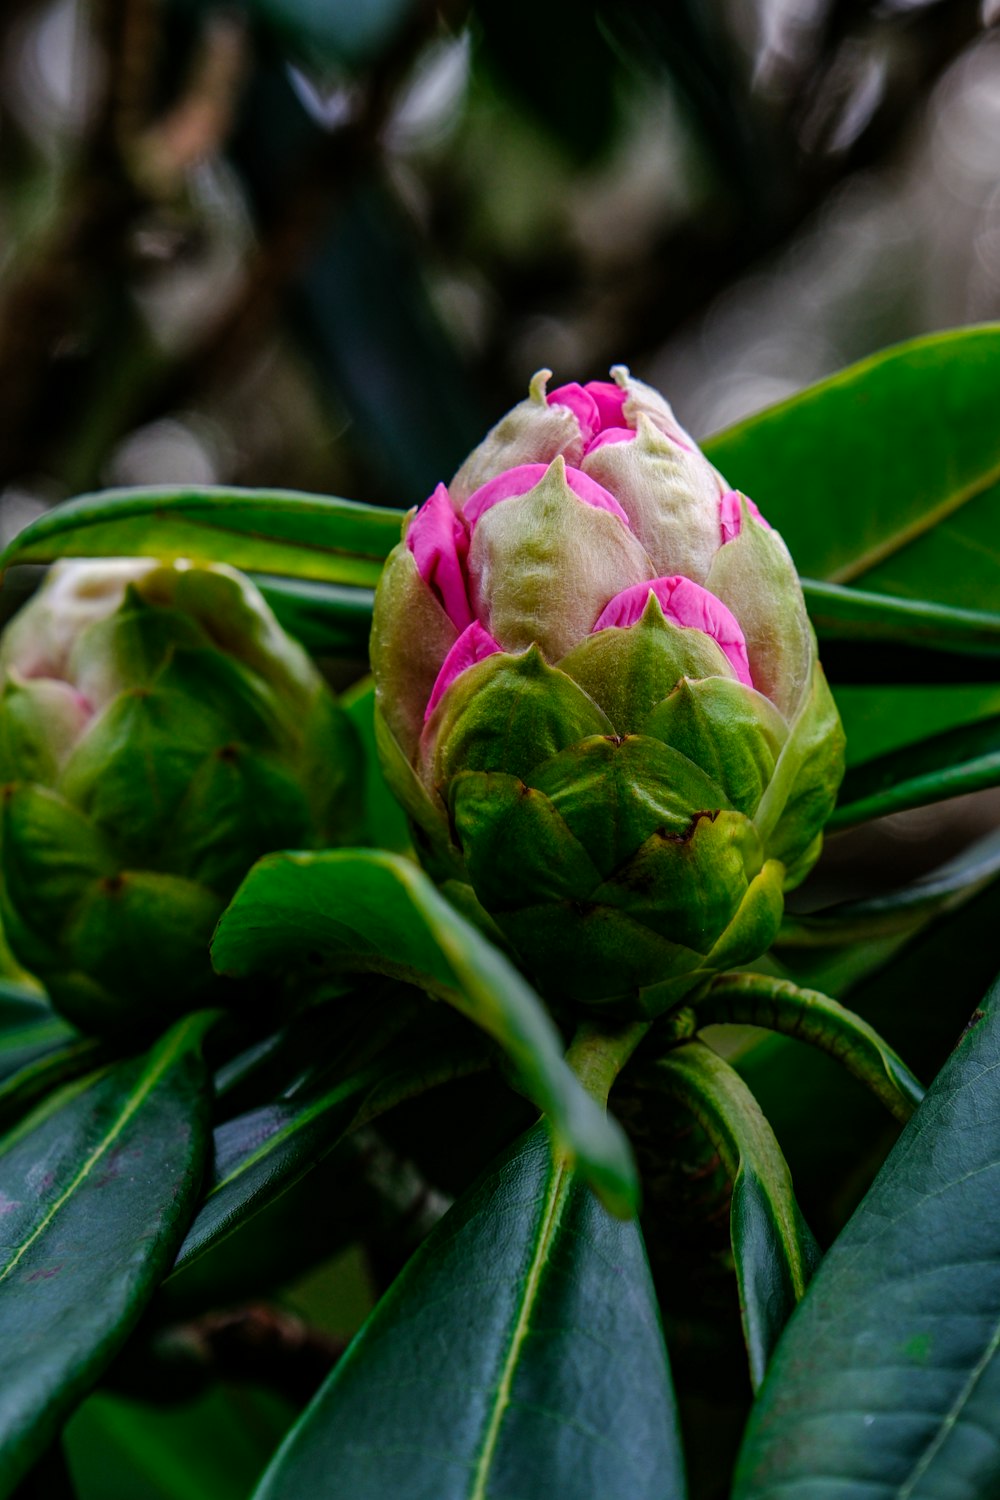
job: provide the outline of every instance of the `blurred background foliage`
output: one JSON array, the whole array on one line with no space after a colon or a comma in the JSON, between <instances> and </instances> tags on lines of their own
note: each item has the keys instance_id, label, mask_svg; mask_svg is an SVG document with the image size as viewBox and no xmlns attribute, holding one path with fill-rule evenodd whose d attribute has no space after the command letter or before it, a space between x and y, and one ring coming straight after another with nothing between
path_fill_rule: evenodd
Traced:
<instances>
[{"instance_id":1,"label":"blurred background foliage","mask_svg":"<svg viewBox=\"0 0 1000 1500\"><path fill-rule=\"evenodd\" d=\"M2 0L0 33L0 542L59 499L100 486L185 483L296 487L405 507L420 502L545 364L560 381L598 377L617 361L668 393L682 421L701 437L893 341L951 325L1000 317L1000 29L999 0L459 0ZM304 1395L282 1372L303 1366L296 1327L251 1312L190 1328L179 1389L199 1398L172 1406L170 1389L142 1392L127 1368L73 1420L67 1450L81 1500L243 1495ZM828 1099L815 1140L804 1137L787 1067L762 1050L744 1065L789 1153L806 1205L825 1241L857 1200L885 1146L885 1127L859 1109L850 1130L828 1130L844 1099L819 1062L802 1072L801 1090ZM963 914L915 948L909 968L856 1000L916 1065L933 1072L992 967ZM722 1332L666 1302L697 1490L721 1495L749 1394L742 1374L718 1381L738 1327L728 1274ZM807 895L858 894L934 865L997 817L997 794L887 820L860 851L854 834L839 836ZM308 1320L307 1354L324 1370L427 1225L425 1188L406 1189L408 1239L371 1233L366 1259L282 1288L283 1307ZM387 1138L418 1158L481 1136L484 1112L501 1138L518 1127L478 1085L438 1118L403 1111ZM310 1214L290 1202L267 1231L276 1246L301 1234L303 1271L331 1245L310 1247ZM913 1031L913 986L950 989L952 1002ZM912 710L925 728L934 703L915 687ZM348 1196L339 1161L328 1185L331 1204ZM459 1189L473 1168L462 1159L445 1188ZM372 1163L348 1171L369 1191ZM822 1220L831 1177L842 1196ZM127 1399L151 1394L160 1410Z\"/></svg>"},{"instance_id":2,"label":"blurred background foliage","mask_svg":"<svg viewBox=\"0 0 1000 1500\"><path fill-rule=\"evenodd\" d=\"M0 18L0 525L7 538L48 503L95 486L185 481L304 487L405 506L420 501L544 363L561 379L599 375L618 360L669 393L682 420L701 436L899 337L1000 315L1000 37L995 0L605 0L605 4L515 0L245 0L5 0Z\"/></svg>"}]
</instances>

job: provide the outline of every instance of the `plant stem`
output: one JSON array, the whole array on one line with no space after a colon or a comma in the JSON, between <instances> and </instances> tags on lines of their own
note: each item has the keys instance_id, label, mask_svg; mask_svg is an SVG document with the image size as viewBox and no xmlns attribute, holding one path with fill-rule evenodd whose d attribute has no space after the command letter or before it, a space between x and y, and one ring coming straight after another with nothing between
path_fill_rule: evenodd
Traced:
<instances>
[{"instance_id":1,"label":"plant stem","mask_svg":"<svg viewBox=\"0 0 1000 1500\"><path fill-rule=\"evenodd\" d=\"M587 1021L578 1028L567 1054L567 1062L586 1090L601 1105L606 1106L611 1088L616 1078L648 1031L651 1023L644 1021L635 1022L615 1027L603 1022Z\"/></svg>"}]
</instances>

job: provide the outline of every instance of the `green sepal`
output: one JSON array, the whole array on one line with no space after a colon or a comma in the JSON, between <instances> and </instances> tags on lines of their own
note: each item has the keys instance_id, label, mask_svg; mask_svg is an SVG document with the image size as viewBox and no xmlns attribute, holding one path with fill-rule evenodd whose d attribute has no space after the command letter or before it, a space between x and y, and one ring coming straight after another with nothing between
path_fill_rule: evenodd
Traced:
<instances>
[{"instance_id":1,"label":"green sepal","mask_svg":"<svg viewBox=\"0 0 1000 1500\"><path fill-rule=\"evenodd\" d=\"M33 973L52 963L66 917L74 911L91 881L114 876L118 864L110 848L90 821L54 791L27 783L7 785L0 794L0 899L3 905L3 927L16 955Z\"/></svg>"},{"instance_id":2,"label":"green sepal","mask_svg":"<svg viewBox=\"0 0 1000 1500\"><path fill-rule=\"evenodd\" d=\"M625 910L633 920L700 953L707 953L728 926L762 864L761 844L752 823L739 812L722 811L696 819L688 834L680 836L655 832L639 848L634 855L592 894L595 902Z\"/></svg>"},{"instance_id":3,"label":"green sepal","mask_svg":"<svg viewBox=\"0 0 1000 1500\"><path fill-rule=\"evenodd\" d=\"M56 781L61 768L86 724L87 715L74 691L65 683L47 679L22 680L12 673L6 678L0 698L0 781L28 781L52 787Z\"/></svg>"},{"instance_id":4,"label":"green sepal","mask_svg":"<svg viewBox=\"0 0 1000 1500\"><path fill-rule=\"evenodd\" d=\"M837 792L844 773L845 738L836 706L818 660L813 667L810 685L755 816L755 822L770 854L786 864L786 890L794 887L805 877L820 852L822 830L835 804Z\"/></svg>"},{"instance_id":5,"label":"green sepal","mask_svg":"<svg viewBox=\"0 0 1000 1500\"><path fill-rule=\"evenodd\" d=\"M241 741L291 754L300 737L303 718L312 701L299 695L283 700L264 679L233 657L210 648L195 651L182 649L175 653L152 684L156 690L175 695L186 716L199 718L205 726L214 720L217 726L216 744ZM177 737L180 724L173 726L171 738ZM317 681L311 698L321 689Z\"/></svg>"},{"instance_id":6,"label":"green sepal","mask_svg":"<svg viewBox=\"0 0 1000 1500\"><path fill-rule=\"evenodd\" d=\"M226 744L225 728L213 709L186 695L156 689L136 688L121 693L95 722L66 765L58 788L120 851L127 864L174 868L185 857L172 837L170 824L203 762Z\"/></svg>"},{"instance_id":7,"label":"green sepal","mask_svg":"<svg viewBox=\"0 0 1000 1500\"><path fill-rule=\"evenodd\" d=\"M111 613L83 629L74 642L68 659L67 676L95 705L103 705L123 690L150 686L178 649L203 650L211 645L210 639L196 622L178 610L149 604L133 583L126 588L122 603Z\"/></svg>"},{"instance_id":8,"label":"green sepal","mask_svg":"<svg viewBox=\"0 0 1000 1500\"><path fill-rule=\"evenodd\" d=\"M382 711L380 703L377 699L374 711L374 733L380 765L387 784L408 817L415 844L420 854L421 861L436 880L441 881L450 878L467 879L460 852L451 843L445 809L440 801L432 798L418 777L395 737Z\"/></svg>"},{"instance_id":9,"label":"green sepal","mask_svg":"<svg viewBox=\"0 0 1000 1500\"><path fill-rule=\"evenodd\" d=\"M509 908L563 900L584 901L601 881L601 874L585 848L574 837L548 798L507 773L466 771L454 778L449 789L449 810L455 834L463 852L470 880L480 902L499 920L499 913Z\"/></svg>"},{"instance_id":10,"label":"green sepal","mask_svg":"<svg viewBox=\"0 0 1000 1500\"><path fill-rule=\"evenodd\" d=\"M407 759L414 755L424 726L424 712L445 657L457 639L458 631L432 592L420 576L412 553L403 541L390 553L376 592L370 648L371 663L377 686L376 702L394 738Z\"/></svg>"},{"instance_id":11,"label":"green sepal","mask_svg":"<svg viewBox=\"0 0 1000 1500\"><path fill-rule=\"evenodd\" d=\"M751 519L744 501L740 534L719 548L704 585L730 608L743 629L754 686L775 704L788 721L796 715L817 653L795 566L780 535Z\"/></svg>"},{"instance_id":12,"label":"green sepal","mask_svg":"<svg viewBox=\"0 0 1000 1500\"><path fill-rule=\"evenodd\" d=\"M666 700L658 704L639 727L640 734L662 740L703 769L722 790L736 809L752 818L774 773L775 765L788 732L785 722L765 696L733 680L691 681L683 678Z\"/></svg>"},{"instance_id":13,"label":"green sepal","mask_svg":"<svg viewBox=\"0 0 1000 1500\"><path fill-rule=\"evenodd\" d=\"M89 886L64 936L70 979L64 985L61 973L46 976L54 1004L83 1030L100 1032L140 1028L218 1000L219 982L211 970L208 946L225 901L201 885L172 875L126 870ZM86 975L106 992L102 1008L77 1009L78 990L71 970Z\"/></svg>"},{"instance_id":14,"label":"green sepal","mask_svg":"<svg viewBox=\"0 0 1000 1500\"><path fill-rule=\"evenodd\" d=\"M316 840L315 826L303 788L283 764L237 743L222 746L201 762L161 836L166 847L177 852L175 872L203 884L221 896L230 896L257 859L283 845L309 848Z\"/></svg>"},{"instance_id":15,"label":"green sepal","mask_svg":"<svg viewBox=\"0 0 1000 1500\"><path fill-rule=\"evenodd\" d=\"M644 995L667 976L678 983L678 999L687 993L694 981L683 976L699 975L704 956L654 932L619 909L595 903L563 901L496 913L496 919L545 995L568 1005L597 1005L626 1020L655 1015L663 1006L646 1006Z\"/></svg>"},{"instance_id":16,"label":"green sepal","mask_svg":"<svg viewBox=\"0 0 1000 1500\"><path fill-rule=\"evenodd\" d=\"M659 602L651 591L641 618L629 627L608 627L586 637L560 661L559 666L605 711L619 737L646 731L641 728L653 709L672 692L682 678L731 678L734 672L723 651L712 638L700 630L678 627L665 619Z\"/></svg>"},{"instance_id":17,"label":"green sepal","mask_svg":"<svg viewBox=\"0 0 1000 1500\"><path fill-rule=\"evenodd\" d=\"M594 702L564 671L549 666L536 645L519 654L496 653L465 671L451 686L427 724L421 744L422 778L430 789L443 789L451 778L461 771L501 771L525 780L538 765L585 738L615 733L612 725Z\"/></svg>"},{"instance_id":18,"label":"green sepal","mask_svg":"<svg viewBox=\"0 0 1000 1500\"><path fill-rule=\"evenodd\" d=\"M544 793L605 878L609 878L653 833L688 837L697 819L731 807L718 786L680 752L644 735L620 738L592 737L560 753L533 773L529 784Z\"/></svg>"},{"instance_id":19,"label":"green sepal","mask_svg":"<svg viewBox=\"0 0 1000 1500\"><path fill-rule=\"evenodd\" d=\"M589 632L603 607L617 592L656 576L646 552L627 526L617 516L581 501L568 486L563 459L559 456L532 490L487 509L475 524L469 555L469 575L477 592L476 611L494 639L507 651L525 650L535 642L550 661L558 661Z\"/></svg>"}]
</instances>

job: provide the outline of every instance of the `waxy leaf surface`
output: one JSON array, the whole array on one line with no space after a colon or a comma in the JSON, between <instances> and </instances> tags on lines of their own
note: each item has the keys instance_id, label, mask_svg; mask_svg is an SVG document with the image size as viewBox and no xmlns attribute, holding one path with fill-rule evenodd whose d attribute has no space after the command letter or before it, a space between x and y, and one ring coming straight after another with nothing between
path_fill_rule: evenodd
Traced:
<instances>
[{"instance_id":1,"label":"waxy leaf surface","mask_svg":"<svg viewBox=\"0 0 1000 1500\"><path fill-rule=\"evenodd\" d=\"M256 1500L290 1500L336 1493L362 1500L398 1495L411 1500L538 1500L550 1496L576 1500L683 1500L684 1479L666 1355L642 1240L636 1224L613 1220L561 1157L553 1158L546 1129L540 1124L520 1140L457 1204L414 1256L287 1440L254 1496Z\"/></svg>"},{"instance_id":2,"label":"waxy leaf surface","mask_svg":"<svg viewBox=\"0 0 1000 1500\"><path fill-rule=\"evenodd\" d=\"M426 875L409 860L387 852L342 850L313 854L279 854L266 857L253 868L220 920L212 948L214 966L222 973L243 976L255 973L287 974L291 970L383 973L417 986L459 1010L500 1044L512 1061L527 1095L551 1117L558 1139L575 1156L583 1173L616 1213L633 1213L637 1198L635 1168L624 1135L584 1091L564 1061L561 1039L538 996L501 952L447 902Z\"/></svg>"},{"instance_id":3,"label":"waxy leaf surface","mask_svg":"<svg viewBox=\"0 0 1000 1500\"><path fill-rule=\"evenodd\" d=\"M118 1351L168 1266L185 1228L200 1181L208 1133L206 1083L200 1044L208 1023L204 1014L183 1019L147 1054L114 1066L50 1099L0 1143L0 1342L4 1352L4 1379L0 1388L0 1496L7 1496L57 1432L63 1420Z\"/></svg>"},{"instance_id":4,"label":"waxy leaf surface","mask_svg":"<svg viewBox=\"0 0 1000 1500\"><path fill-rule=\"evenodd\" d=\"M876 1494L901 1500L981 1500L1000 1493L1000 1219L996 1208L1000 1182L1000 984L976 1016L890 1155L866 1198L826 1257L779 1346L750 1424L736 1475L735 1500L859 1500Z\"/></svg>"}]
</instances>

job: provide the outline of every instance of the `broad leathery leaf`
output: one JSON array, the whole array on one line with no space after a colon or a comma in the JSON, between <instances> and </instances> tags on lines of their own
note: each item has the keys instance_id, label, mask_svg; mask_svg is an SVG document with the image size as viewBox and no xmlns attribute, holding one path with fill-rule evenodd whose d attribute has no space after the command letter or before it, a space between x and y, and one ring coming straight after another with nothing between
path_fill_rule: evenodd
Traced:
<instances>
[{"instance_id":1,"label":"broad leathery leaf","mask_svg":"<svg viewBox=\"0 0 1000 1500\"><path fill-rule=\"evenodd\" d=\"M858 765L846 774L828 827L830 832L878 817L1000 784L1000 714L956 728Z\"/></svg>"},{"instance_id":2,"label":"broad leathery leaf","mask_svg":"<svg viewBox=\"0 0 1000 1500\"><path fill-rule=\"evenodd\" d=\"M901 1500L980 1500L1000 1493L1000 1224L996 1209L1000 1172L1000 983L994 988L889 1156L870 1191L827 1255L804 1302L786 1332L748 1429L735 1483L736 1500L812 1500L820 1491L827 1500L857 1500L874 1492Z\"/></svg>"},{"instance_id":3,"label":"broad leathery leaf","mask_svg":"<svg viewBox=\"0 0 1000 1500\"><path fill-rule=\"evenodd\" d=\"M198 563L225 563L247 571L373 589L385 557L400 538L401 512L308 493L215 488L142 487L106 491L78 497L49 511L19 533L0 555L0 570L22 563L48 563L63 557L150 556L167 561L182 558Z\"/></svg>"},{"instance_id":4,"label":"broad leathery leaf","mask_svg":"<svg viewBox=\"0 0 1000 1500\"><path fill-rule=\"evenodd\" d=\"M650 1109L658 1096L679 1100L694 1116L715 1146L733 1182L730 1225L744 1333L753 1385L759 1387L780 1333L806 1287L818 1257L816 1245L795 1200L790 1174L780 1147L753 1096L735 1070L708 1045L696 1039L675 1048L632 1080Z\"/></svg>"},{"instance_id":5,"label":"broad leathery leaf","mask_svg":"<svg viewBox=\"0 0 1000 1500\"><path fill-rule=\"evenodd\" d=\"M0 1080L8 1078L50 1053L67 1045L79 1038L79 1033L50 1007L46 998L37 991L14 981L0 981Z\"/></svg>"},{"instance_id":6,"label":"broad leathery leaf","mask_svg":"<svg viewBox=\"0 0 1000 1500\"><path fill-rule=\"evenodd\" d=\"M200 1013L181 1020L146 1054L106 1069L87 1087L74 1086L40 1107L34 1129L29 1121L0 1144L0 1343L5 1351L5 1377L0 1395L0 1496L7 1496L57 1432L66 1416L117 1353L172 1260L200 1182L208 1135L208 1086L200 1045L214 1014Z\"/></svg>"},{"instance_id":7,"label":"broad leathery leaf","mask_svg":"<svg viewBox=\"0 0 1000 1500\"><path fill-rule=\"evenodd\" d=\"M634 1162L622 1131L583 1090L563 1058L561 1039L539 997L502 953L445 900L427 876L411 861L386 851L342 850L311 854L268 855L250 872L220 920L212 948L213 963L222 974L288 973L290 969L383 973L415 985L452 1005L496 1040L512 1060L527 1095L550 1116L559 1142L576 1157L582 1172L613 1211L627 1216L635 1210L638 1191Z\"/></svg>"},{"instance_id":8,"label":"broad leathery leaf","mask_svg":"<svg viewBox=\"0 0 1000 1500\"><path fill-rule=\"evenodd\" d=\"M613 1220L559 1154L553 1159L546 1129L540 1123L510 1149L441 1221L394 1284L284 1444L255 1494L255 1500L290 1500L335 1493L361 1500L405 1495L408 1500L487 1500L488 1496L553 1497L570 1500L682 1500L684 1477L666 1355L642 1240L637 1225Z\"/></svg>"},{"instance_id":9,"label":"broad leathery leaf","mask_svg":"<svg viewBox=\"0 0 1000 1500\"><path fill-rule=\"evenodd\" d=\"M412 844L405 814L385 779L377 752L374 713L375 697L374 680L369 676L361 680L341 696L341 705L352 721L360 737L364 753L364 772L363 803L368 840L379 847L402 853L411 852Z\"/></svg>"},{"instance_id":10,"label":"broad leathery leaf","mask_svg":"<svg viewBox=\"0 0 1000 1500\"><path fill-rule=\"evenodd\" d=\"M59 1048L48 1048L0 1081L0 1132L7 1130L43 1097L71 1080L96 1069L106 1058L106 1048L98 1037L79 1037Z\"/></svg>"},{"instance_id":11,"label":"broad leathery leaf","mask_svg":"<svg viewBox=\"0 0 1000 1500\"><path fill-rule=\"evenodd\" d=\"M830 1054L874 1093L900 1122L908 1120L924 1097L924 1090L895 1052L864 1019L823 993L761 974L737 973L718 976L695 1006L699 1025L726 1024L761 1026L806 1042Z\"/></svg>"},{"instance_id":12,"label":"broad leathery leaf","mask_svg":"<svg viewBox=\"0 0 1000 1500\"><path fill-rule=\"evenodd\" d=\"M816 949L849 943L859 943L912 930L939 913L951 909L974 896L1000 872L1000 831L995 830L972 843L941 865L903 886L869 897L840 903L805 915L785 916L778 942L783 958L788 948Z\"/></svg>"},{"instance_id":13,"label":"broad leathery leaf","mask_svg":"<svg viewBox=\"0 0 1000 1500\"><path fill-rule=\"evenodd\" d=\"M847 739L846 755L848 769L882 755L947 731L1000 715L1000 684L959 683L949 685L907 684L850 685L834 684L833 691Z\"/></svg>"},{"instance_id":14,"label":"broad leathery leaf","mask_svg":"<svg viewBox=\"0 0 1000 1500\"><path fill-rule=\"evenodd\" d=\"M996 601L996 552L988 545L1000 529L1000 428L996 415L996 391L1000 382L1000 324L936 334L890 348L707 440L704 451L735 486L753 497L769 521L781 531L802 574L838 583L863 581L866 589L992 610ZM972 547L961 548L961 566L942 567L941 537L967 524ZM901 571L896 564L920 545L923 563Z\"/></svg>"},{"instance_id":15,"label":"broad leathery leaf","mask_svg":"<svg viewBox=\"0 0 1000 1500\"><path fill-rule=\"evenodd\" d=\"M983 610L973 610L944 605L930 600L905 598L804 578L802 586L810 618L820 640L861 641L866 643L877 640L952 652L967 652L992 658L1000 654L1000 613Z\"/></svg>"},{"instance_id":16,"label":"broad leathery leaf","mask_svg":"<svg viewBox=\"0 0 1000 1500\"><path fill-rule=\"evenodd\" d=\"M297 1092L221 1123L213 1133L213 1179L178 1254L173 1271L180 1272L250 1220L321 1162L350 1132L396 1104L447 1081L484 1068L489 1060L479 1037L457 1039L430 1017L424 1034L408 1035L370 1066L320 1092Z\"/></svg>"},{"instance_id":17,"label":"broad leathery leaf","mask_svg":"<svg viewBox=\"0 0 1000 1500\"><path fill-rule=\"evenodd\" d=\"M366 659L372 618L374 590L303 579L282 578L274 574L258 574L250 575L285 630L294 636L314 655L350 655L362 660Z\"/></svg>"}]
</instances>

